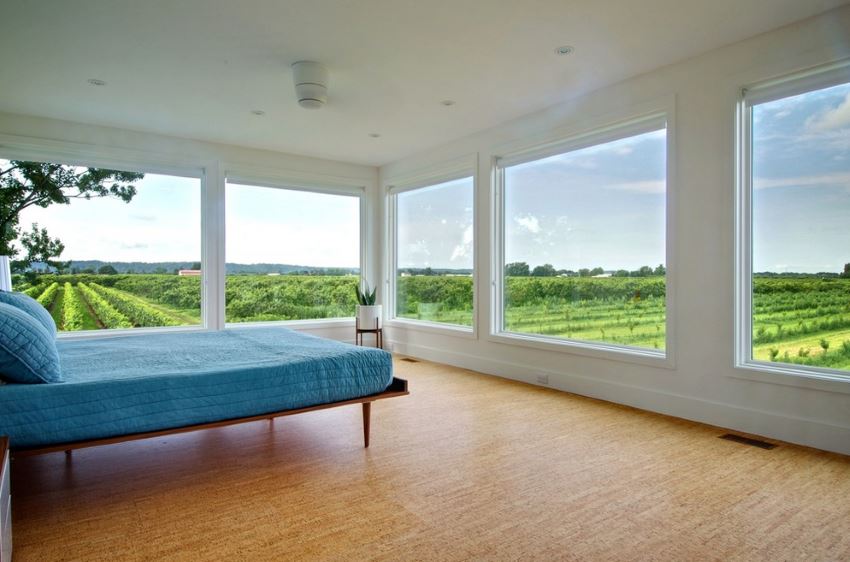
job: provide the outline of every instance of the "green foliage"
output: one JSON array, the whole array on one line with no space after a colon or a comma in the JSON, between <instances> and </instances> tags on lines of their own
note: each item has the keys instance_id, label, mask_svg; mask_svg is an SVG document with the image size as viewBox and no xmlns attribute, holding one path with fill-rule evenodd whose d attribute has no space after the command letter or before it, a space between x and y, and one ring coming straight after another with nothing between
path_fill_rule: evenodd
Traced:
<instances>
[{"instance_id":1,"label":"green foliage","mask_svg":"<svg viewBox=\"0 0 850 562\"><path fill-rule=\"evenodd\" d=\"M365 282L363 290L359 287L355 287L355 292L357 301L359 305L364 306L371 306L375 304L376 300L376 293L377 287L373 288L370 293L370 288L368 282Z\"/></svg>"},{"instance_id":2,"label":"green foliage","mask_svg":"<svg viewBox=\"0 0 850 562\"><path fill-rule=\"evenodd\" d=\"M524 277L530 275L530 268L527 262L514 262L505 265L505 275L511 277Z\"/></svg>"},{"instance_id":3,"label":"green foliage","mask_svg":"<svg viewBox=\"0 0 850 562\"><path fill-rule=\"evenodd\" d=\"M85 316L84 309L84 305L78 294L70 282L65 282L63 290L63 320L62 322L64 331L77 331L83 329Z\"/></svg>"},{"instance_id":4,"label":"green foliage","mask_svg":"<svg viewBox=\"0 0 850 562\"><path fill-rule=\"evenodd\" d=\"M557 271L553 265L549 264L545 264L534 267L531 273L531 276L536 277L553 277L557 275Z\"/></svg>"},{"instance_id":5,"label":"green foliage","mask_svg":"<svg viewBox=\"0 0 850 562\"><path fill-rule=\"evenodd\" d=\"M27 268L34 262L41 262L50 267L60 270L64 269L68 264L52 259L61 255L64 250L64 245L61 241L50 237L45 228L39 228L37 223L32 223L32 231L21 234L20 239L20 243L26 252L24 260L16 260L13 266L17 269L22 270Z\"/></svg>"},{"instance_id":6,"label":"green foliage","mask_svg":"<svg viewBox=\"0 0 850 562\"><path fill-rule=\"evenodd\" d=\"M50 309L59 291L60 286L58 282L53 282L38 296L37 300L41 305L47 309Z\"/></svg>"},{"instance_id":7,"label":"green foliage","mask_svg":"<svg viewBox=\"0 0 850 562\"><path fill-rule=\"evenodd\" d=\"M39 295L46 289L46 285L42 284L37 284L20 291L33 298L38 299Z\"/></svg>"},{"instance_id":8,"label":"green foliage","mask_svg":"<svg viewBox=\"0 0 850 562\"><path fill-rule=\"evenodd\" d=\"M129 320L128 324L137 327L149 327L172 326L181 325L180 321L173 316L167 314L151 305L142 299L126 292L92 283L89 287L98 297L103 299L124 317ZM100 318L100 313L98 309L95 310Z\"/></svg>"},{"instance_id":9,"label":"green foliage","mask_svg":"<svg viewBox=\"0 0 850 562\"><path fill-rule=\"evenodd\" d=\"M107 329L124 328L130 328L134 326L127 318L127 317L117 310L107 301L94 291L94 289L85 283L78 283L77 288L82 294L86 301L94 312L101 324Z\"/></svg>"},{"instance_id":10,"label":"green foliage","mask_svg":"<svg viewBox=\"0 0 850 562\"><path fill-rule=\"evenodd\" d=\"M109 264L107 264L98 268L97 273L101 275L116 275L118 272L115 267Z\"/></svg>"},{"instance_id":11,"label":"green foliage","mask_svg":"<svg viewBox=\"0 0 850 562\"><path fill-rule=\"evenodd\" d=\"M354 290L358 285L358 278L354 276L270 276L247 275L245 276L228 276L226 287L226 318L228 322L234 322L352 317L357 303Z\"/></svg>"}]
</instances>

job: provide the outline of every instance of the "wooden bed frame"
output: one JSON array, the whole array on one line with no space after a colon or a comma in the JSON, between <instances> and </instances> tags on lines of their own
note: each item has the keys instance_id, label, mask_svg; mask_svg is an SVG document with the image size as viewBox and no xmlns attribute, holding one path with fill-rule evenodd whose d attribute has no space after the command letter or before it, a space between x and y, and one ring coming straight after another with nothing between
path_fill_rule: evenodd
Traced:
<instances>
[{"instance_id":1,"label":"wooden bed frame","mask_svg":"<svg viewBox=\"0 0 850 562\"><path fill-rule=\"evenodd\" d=\"M364 444L368 449L370 440L370 418L372 402L383 399L409 395L407 380L394 377L392 381L384 392L358 398L302 408L287 410L260 415L206 423L156 431L131 434L114 437L66 443L33 448L12 449L12 456L17 457L32 456L63 451L70 455L72 450L119 443L219 427L264 420L270 420L279 417L355 404L362 404Z\"/></svg>"}]
</instances>

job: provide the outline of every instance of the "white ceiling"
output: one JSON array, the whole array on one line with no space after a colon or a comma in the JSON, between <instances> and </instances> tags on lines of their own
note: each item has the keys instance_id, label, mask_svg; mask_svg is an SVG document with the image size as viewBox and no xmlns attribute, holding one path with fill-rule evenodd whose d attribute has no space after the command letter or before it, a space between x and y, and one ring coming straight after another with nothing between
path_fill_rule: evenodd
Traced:
<instances>
[{"instance_id":1,"label":"white ceiling","mask_svg":"<svg viewBox=\"0 0 850 562\"><path fill-rule=\"evenodd\" d=\"M846 0L115 0L0 0L0 111L28 114L329 158L349 162L380 165L621 80L831 9ZM289 64L300 59L320 60L331 69L328 107L314 112L296 106ZM575 46L575 54L559 58L553 49L562 44ZM89 77L107 81L105 88L88 85ZM439 103L446 98L458 102L449 108ZM261 118L250 113L254 108L267 112Z\"/></svg>"}]
</instances>

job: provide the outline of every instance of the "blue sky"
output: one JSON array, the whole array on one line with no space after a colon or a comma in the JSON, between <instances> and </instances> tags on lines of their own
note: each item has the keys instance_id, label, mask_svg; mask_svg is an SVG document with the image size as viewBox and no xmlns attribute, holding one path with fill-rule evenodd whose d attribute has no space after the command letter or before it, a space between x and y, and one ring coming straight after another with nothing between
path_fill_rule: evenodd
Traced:
<instances>
[{"instance_id":1,"label":"blue sky","mask_svg":"<svg viewBox=\"0 0 850 562\"><path fill-rule=\"evenodd\" d=\"M398 248L398 268L424 268L473 269L473 225L473 179L469 177L438 184L425 188L400 193L397 198Z\"/></svg>"},{"instance_id":2,"label":"blue sky","mask_svg":"<svg viewBox=\"0 0 850 562\"><path fill-rule=\"evenodd\" d=\"M20 226L28 231L33 222L45 227L50 235L61 240L66 248L61 260L148 261L197 261L201 260L200 199L200 179L147 174L144 179L136 184L138 193L129 204L114 198L102 198L87 200L74 200L68 205L52 205L46 208L30 207L20 213Z\"/></svg>"},{"instance_id":3,"label":"blue sky","mask_svg":"<svg viewBox=\"0 0 850 562\"><path fill-rule=\"evenodd\" d=\"M533 266L549 262L561 270L600 267L610 271L665 263L665 132L661 130L512 167L506 170L506 262L524 261ZM843 85L762 104L753 107L754 271L840 271L850 254L850 85ZM138 185L139 193L129 205L114 199L100 199L26 210L20 215L22 227L36 221L67 245L62 259L96 259L116 261L198 261L200 257L200 180L149 174ZM242 263L271 262L330 267L358 267L359 258L359 199L350 197L236 185L227 185L227 261ZM471 177L399 195L398 267L472 268L473 200Z\"/></svg>"},{"instance_id":4,"label":"blue sky","mask_svg":"<svg viewBox=\"0 0 850 562\"><path fill-rule=\"evenodd\" d=\"M505 172L505 263L526 262L532 267L549 262L558 269L602 268L606 270L626 269L633 270L645 265L654 267L665 262L666 133L663 129L507 168Z\"/></svg>"},{"instance_id":5,"label":"blue sky","mask_svg":"<svg viewBox=\"0 0 850 562\"><path fill-rule=\"evenodd\" d=\"M758 105L753 108L753 271L839 272L850 259L850 84L846 84Z\"/></svg>"}]
</instances>

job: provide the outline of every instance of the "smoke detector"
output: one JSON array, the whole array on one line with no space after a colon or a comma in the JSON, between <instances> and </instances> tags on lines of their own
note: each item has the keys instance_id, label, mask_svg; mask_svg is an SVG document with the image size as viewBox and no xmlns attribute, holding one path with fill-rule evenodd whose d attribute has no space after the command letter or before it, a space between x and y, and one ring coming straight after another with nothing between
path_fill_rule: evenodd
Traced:
<instances>
[{"instance_id":1,"label":"smoke detector","mask_svg":"<svg viewBox=\"0 0 850 562\"><path fill-rule=\"evenodd\" d=\"M300 106L307 109L318 109L324 106L327 102L327 94L328 72L325 66L320 63L312 61L299 61L292 64L292 69L297 99Z\"/></svg>"}]
</instances>

